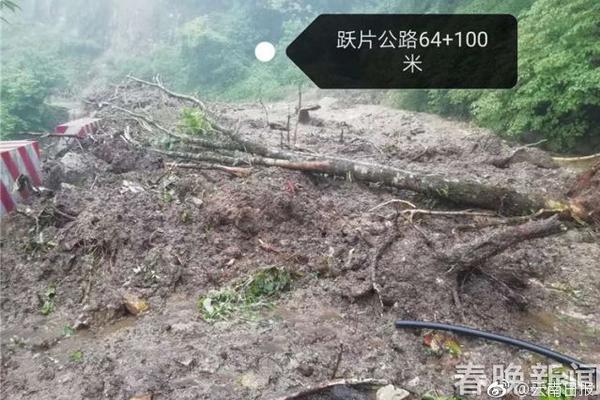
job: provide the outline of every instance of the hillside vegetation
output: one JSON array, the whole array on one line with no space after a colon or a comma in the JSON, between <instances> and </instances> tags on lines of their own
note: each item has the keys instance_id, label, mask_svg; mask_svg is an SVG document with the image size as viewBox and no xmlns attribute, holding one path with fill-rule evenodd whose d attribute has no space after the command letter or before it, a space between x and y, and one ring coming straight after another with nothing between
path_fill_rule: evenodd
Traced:
<instances>
[{"instance_id":1,"label":"hillside vegetation","mask_svg":"<svg viewBox=\"0 0 600 400\"><path fill-rule=\"evenodd\" d=\"M290 94L299 83L308 88L313 86L285 56L285 48L318 14L326 12L511 13L519 18L519 84L511 90L417 90L389 91L386 97L389 104L401 108L435 113L455 118L471 120L504 136L530 142L546 138L548 148L557 151L589 150L600 145L600 27L600 3L594 0L514 0L506 1L462 0L393 1L323 0L229 0L217 2L206 0L187 0L174 3L159 0L107 1L87 3L85 8L76 0L25 0L16 2L19 8L2 7L2 135L28 130L50 129L57 116L47 104L49 95L58 94L64 97L80 97L85 88L121 81L128 72L148 78L158 73L171 86L186 92L201 92L204 98L232 101L277 100ZM276 58L266 65L254 59L254 46L263 39L275 43L278 50Z\"/></svg>"}]
</instances>

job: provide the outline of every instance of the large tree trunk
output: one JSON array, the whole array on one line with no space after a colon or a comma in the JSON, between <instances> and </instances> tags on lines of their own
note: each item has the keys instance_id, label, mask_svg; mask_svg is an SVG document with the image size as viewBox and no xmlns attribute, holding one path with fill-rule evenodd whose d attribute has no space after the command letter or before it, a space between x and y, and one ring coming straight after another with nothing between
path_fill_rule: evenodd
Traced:
<instances>
[{"instance_id":1,"label":"large tree trunk","mask_svg":"<svg viewBox=\"0 0 600 400\"><path fill-rule=\"evenodd\" d=\"M221 135L220 139L204 138L194 138L173 133L152 121L149 121L166 134L188 145L187 150L194 151L199 150L199 153L181 152L163 152L171 156L195 160L231 164L243 162L253 165L274 166L283 168L342 176L355 180L379 183L395 188L409 190L463 205L494 210L507 215L524 215L533 213L552 204L553 208L568 208L568 205L554 199L548 199L541 195L522 193L514 189L488 184L475 180L450 178L435 174L418 173L378 164L368 163L335 157L269 148L261 144L240 137L235 129L226 128L218 123L202 101L192 96L177 93L165 88L159 79L150 82L130 76L131 79L142 84L156 87L171 96L192 103L205 112L210 121L213 130ZM144 116L121 109L139 118ZM241 154L238 159L233 152Z\"/></svg>"},{"instance_id":2,"label":"large tree trunk","mask_svg":"<svg viewBox=\"0 0 600 400\"><path fill-rule=\"evenodd\" d=\"M343 176L351 180L380 183L390 187L409 190L464 205L494 210L507 215L520 215L529 214L546 207L546 200L541 196L520 193L513 189L482 183L474 180L462 179L451 179L439 175L418 173L378 164L374 164L333 157L318 157L298 156L293 159L294 153L279 153L289 159L274 158L259 156L250 156L238 158L205 153L162 152L168 155L179 158L230 164L244 162L253 165L271 166L301 171L323 173L332 175Z\"/></svg>"}]
</instances>

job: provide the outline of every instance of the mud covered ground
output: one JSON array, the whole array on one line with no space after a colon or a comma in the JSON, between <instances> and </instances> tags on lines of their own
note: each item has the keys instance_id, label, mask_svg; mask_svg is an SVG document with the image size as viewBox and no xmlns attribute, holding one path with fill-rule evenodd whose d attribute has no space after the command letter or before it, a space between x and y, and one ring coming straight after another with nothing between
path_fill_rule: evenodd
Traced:
<instances>
[{"instance_id":1,"label":"mud covered ground","mask_svg":"<svg viewBox=\"0 0 600 400\"><path fill-rule=\"evenodd\" d=\"M219 171L166 168L166 157L134 147L122 138L124 131L158 145L166 144L128 116L100 102L108 102L158 118L164 126L176 127L182 102L155 91L134 85L114 88L93 98L88 110L103 119L101 131L92 139L66 149L54 139L45 139L45 184L55 192L35 199L2 221L2 255L1 300L2 398L21 399L269 399L335 378L380 378L409 391L414 400L427 393L452 395L456 364L484 364L491 378L491 365L513 363L527 366L550 361L504 345L460 337L461 351L435 353L423 344L425 332L394 330L395 319L414 319L463 324L536 342L590 363L600 363L600 234L596 228L571 226L562 234L524 242L488 260L483 273L457 278L433 255L503 227L472 216L420 216L411 222L398 215L394 205L371 209L388 200L401 198L425 209L457 210L462 208L411 193L335 178L273 168L252 167L252 175L240 179ZM298 126L298 146L315 151L455 177L470 178L559 197L572 183L576 173L552 166L547 154L532 148L532 158L498 169L490 160L512 153L511 146L484 131L429 115L395 110L320 93L304 100L321 104L309 124ZM282 267L294 274L292 286L272 299L272 305L255 314L236 313L221 321L205 321L197 307L198 297L270 266ZM246 137L278 146L281 132L267 128L265 110L260 104L212 104L212 110ZM266 105L269 122L285 125L292 101ZM370 291L372 258L380 255L374 274L382 296ZM148 309L134 316L130 304L137 302ZM369 398L354 392L327 398Z\"/></svg>"}]
</instances>

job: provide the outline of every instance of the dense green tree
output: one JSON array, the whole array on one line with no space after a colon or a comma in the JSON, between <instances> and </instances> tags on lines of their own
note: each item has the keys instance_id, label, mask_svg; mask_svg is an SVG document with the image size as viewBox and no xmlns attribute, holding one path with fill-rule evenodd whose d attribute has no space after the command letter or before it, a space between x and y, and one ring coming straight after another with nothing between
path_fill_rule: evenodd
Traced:
<instances>
[{"instance_id":1,"label":"dense green tree","mask_svg":"<svg viewBox=\"0 0 600 400\"><path fill-rule=\"evenodd\" d=\"M358 12L439 13L510 13L519 17L519 83L514 89L489 91L477 90L406 90L388 92L391 102L400 107L476 121L506 136L517 138L545 137L555 149L568 150L580 142L600 141L599 92L600 3L596 0L509 0L505 1L469 0L243 0L182 0L175 2L164 0L107 0L99 2L88 0L0 0L0 7L10 15L10 25L2 22L2 44L2 125L12 130L37 129L43 126L49 111L45 106L48 96L57 89L77 95L93 82L97 86L120 80L130 72L147 78L158 73L169 85L186 92L200 91L204 97L223 100L276 99L294 93L298 84L308 87L313 85L285 56L285 47L320 13ZM259 63L254 56L254 46L263 39L273 42L278 50L275 59L268 63ZM66 78L57 83L42 77L48 63L29 58L34 54L52 62Z\"/></svg>"},{"instance_id":2,"label":"dense green tree","mask_svg":"<svg viewBox=\"0 0 600 400\"><path fill-rule=\"evenodd\" d=\"M47 104L47 100L53 89L64 85L64 80L57 67L56 60L47 59L33 55L26 58L27 61L15 62L3 68L1 76L0 107L0 136L5 137L15 133L27 131L39 131L51 129L61 116L60 109Z\"/></svg>"},{"instance_id":3,"label":"dense green tree","mask_svg":"<svg viewBox=\"0 0 600 400\"><path fill-rule=\"evenodd\" d=\"M581 139L591 140L593 135L597 140L600 135L600 26L599 22L600 4L597 0L573 0L566 2L559 0L538 0L521 21L519 45L519 82L513 90L486 92L473 105L473 112L477 121L501 133L518 137L526 133L534 133L549 140L554 149L566 149L572 147Z\"/></svg>"}]
</instances>

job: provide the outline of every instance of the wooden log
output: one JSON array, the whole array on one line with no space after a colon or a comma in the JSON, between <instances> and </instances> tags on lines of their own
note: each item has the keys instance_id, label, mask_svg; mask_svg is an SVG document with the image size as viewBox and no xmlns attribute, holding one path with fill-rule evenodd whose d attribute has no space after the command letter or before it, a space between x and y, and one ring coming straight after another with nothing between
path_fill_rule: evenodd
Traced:
<instances>
[{"instance_id":1,"label":"wooden log","mask_svg":"<svg viewBox=\"0 0 600 400\"><path fill-rule=\"evenodd\" d=\"M354 180L379 183L396 188L409 190L450 201L459 204L494 210L506 215L524 215L532 213L546 207L549 201L540 195L521 193L512 189L494 185L489 185L478 181L466 179L453 179L434 174L417 173L379 164L374 164L339 158L329 157L322 159L306 156L300 159L295 153L277 152L282 157L296 157L292 159L286 159L247 155L239 158L228 157L207 153L163 152L164 154L179 158L230 164L242 162L252 165L260 165L341 176Z\"/></svg>"},{"instance_id":2,"label":"wooden log","mask_svg":"<svg viewBox=\"0 0 600 400\"><path fill-rule=\"evenodd\" d=\"M462 243L456 246L443 256L443 261L453 268L455 272L465 272L477 268L481 269L486 260L510 248L523 241L547 236L559 233L565 230L558 218L558 214L546 219L530 221L526 223L494 232L473 242L466 243Z\"/></svg>"},{"instance_id":3,"label":"wooden log","mask_svg":"<svg viewBox=\"0 0 600 400\"><path fill-rule=\"evenodd\" d=\"M507 215L527 215L544 208L559 208L568 209L569 205L558 199L547 199L543 195L522 193L514 189L485 183L471 179L457 179L434 174L418 173L384 165L361 162L342 158L319 155L314 155L276 149L242 138L237 131L221 126L215 121L210 121L211 125L215 131L223 135L230 140L226 142L200 138L193 138L170 133L173 136L184 142L198 145L217 152L221 149L246 153L244 157L237 158L229 157L225 160L220 156L203 152L199 154L187 153L172 154L176 157L221 163L244 161L251 165L275 166L283 168L342 176L359 181L382 183L387 186L409 190L464 205L494 210ZM173 92L167 89L158 81L153 83L129 76L129 78L140 83L156 87L171 96L195 103L201 110L206 110L205 104L194 97ZM160 129L169 133L164 127ZM297 109L301 109L301 101Z\"/></svg>"}]
</instances>

